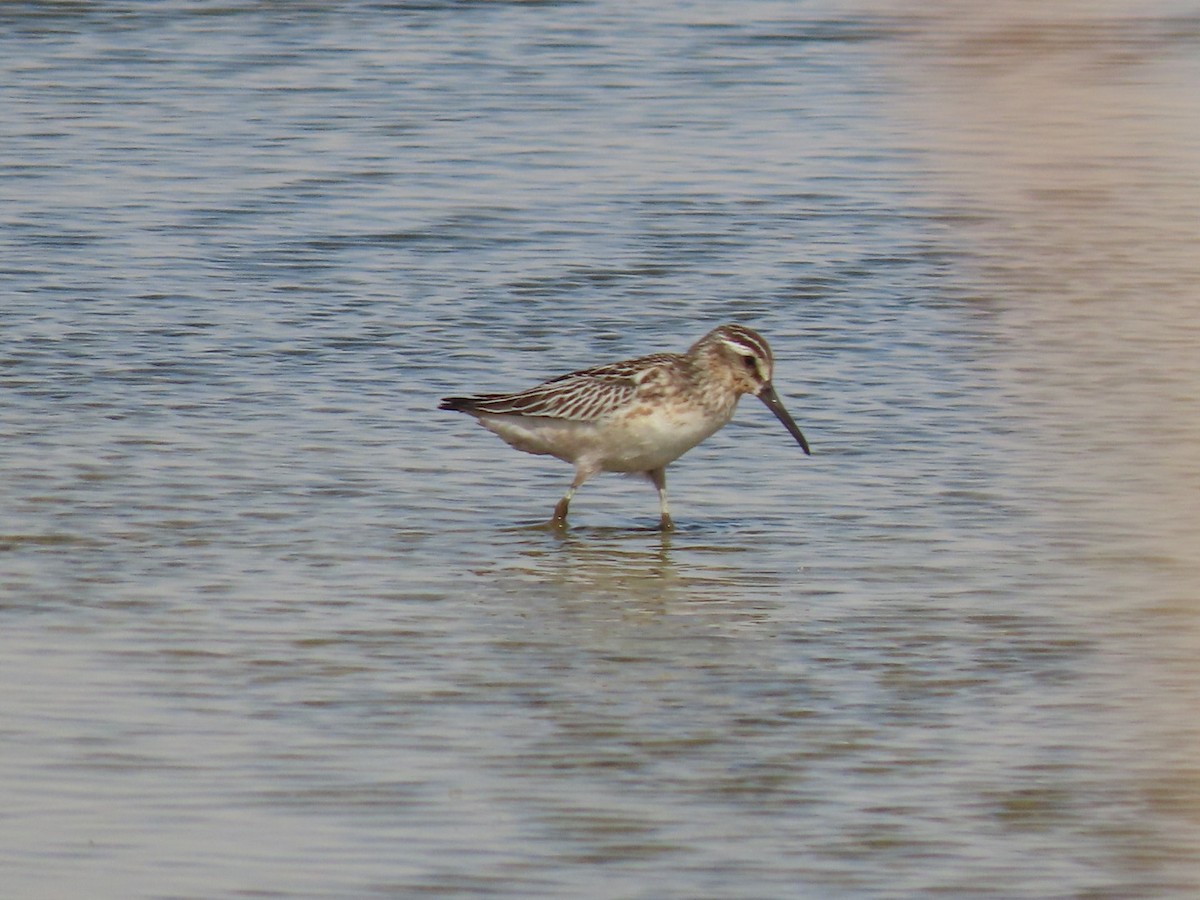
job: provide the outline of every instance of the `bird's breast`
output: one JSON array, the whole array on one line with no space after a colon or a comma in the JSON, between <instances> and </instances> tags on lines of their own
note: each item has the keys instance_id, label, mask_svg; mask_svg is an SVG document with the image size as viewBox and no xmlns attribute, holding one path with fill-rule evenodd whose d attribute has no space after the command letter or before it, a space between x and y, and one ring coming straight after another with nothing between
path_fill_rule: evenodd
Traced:
<instances>
[{"instance_id":1,"label":"bird's breast","mask_svg":"<svg viewBox=\"0 0 1200 900\"><path fill-rule=\"evenodd\" d=\"M639 400L603 418L591 421L576 421L544 417L486 414L478 416L480 423L517 449L528 453L550 455L571 463L611 472L642 472L666 466L725 425L731 417L737 401L734 397L732 403L714 408L685 403L666 403L655 400Z\"/></svg>"},{"instance_id":2,"label":"bird's breast","mask_svg":"<svg viewBox=\"0 0 1200 900\"><path fill-rule=\"evenodd\" d=\"M731 417L734 408L710 410L691 405L673 407L668 404L636 403L612 418L606 427L599 463L604 470L619 472L645 471L665 466L723 427Z\"/></svg>"}]
</instances>

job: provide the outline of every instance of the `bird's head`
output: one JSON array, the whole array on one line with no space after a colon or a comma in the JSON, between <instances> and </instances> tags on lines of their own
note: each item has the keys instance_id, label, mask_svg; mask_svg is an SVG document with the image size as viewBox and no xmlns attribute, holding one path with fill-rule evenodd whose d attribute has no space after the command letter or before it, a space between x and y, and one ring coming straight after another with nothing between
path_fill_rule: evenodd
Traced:
<instances>
[{"instance_id":1,"label":"bird's head","mask_svg":"<svg viewBox=\"0 0 1200 900\"><path fill-rule=\"evenodd\" d=\"M797 441L806 454L811 452L802 433L781 402L772 385L773 369L773 357L769 346L764 338L752 329L736 324L727 324L716 328L699 341L692 349L691 353L706 358L709 366L715 363L723 367L734 390L739 394L748 394L758 397L780 421Z\"/></svg>"}]
</instances>

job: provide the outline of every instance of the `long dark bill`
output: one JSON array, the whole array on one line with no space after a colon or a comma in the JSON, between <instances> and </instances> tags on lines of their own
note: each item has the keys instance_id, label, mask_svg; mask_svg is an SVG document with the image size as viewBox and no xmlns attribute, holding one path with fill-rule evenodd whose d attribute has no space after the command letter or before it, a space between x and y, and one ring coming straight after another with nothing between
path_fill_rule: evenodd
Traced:
<instances>
[{"instance_id":1,"label":"long dark bill","mask_svg":"<svg viewBox=\"0 0 1200 900\"><path fill-rule=\"evenodd\" d=\"M757 396L772 412L780 421L797 441L806 454L811 455L811 451L801 431L783 405L771 384L767 382Z\"/></svg>"}]
</instances>

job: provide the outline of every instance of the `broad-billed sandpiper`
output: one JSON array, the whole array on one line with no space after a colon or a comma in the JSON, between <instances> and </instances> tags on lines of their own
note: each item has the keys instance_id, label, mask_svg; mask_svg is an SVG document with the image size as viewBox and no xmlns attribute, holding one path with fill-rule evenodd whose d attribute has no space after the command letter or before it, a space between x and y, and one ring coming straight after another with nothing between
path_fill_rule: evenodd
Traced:
<instances>
[{"instance_id":1,"label":"broad-billed sandpiper","mask_svg":"<svg viewBox=\"0 0 1200 900\"><path fill-rule=\"evenodd\" d=\"M575 465L575 477L555 509L550 525L564 528L571 499L584 482L599 472L638 473L646 475L658 490L663 531L673 529L665 487L665 467L729 422L741 395L750 394L760 398L808 454L808 443L772 387L773 357L768 344L755 330L731 323L710 331L685 353L659 353L562 375L520 393L443 398L440 409L467 412L513 447L527 453L552 456Z\"/></svg>"}]
</instances>

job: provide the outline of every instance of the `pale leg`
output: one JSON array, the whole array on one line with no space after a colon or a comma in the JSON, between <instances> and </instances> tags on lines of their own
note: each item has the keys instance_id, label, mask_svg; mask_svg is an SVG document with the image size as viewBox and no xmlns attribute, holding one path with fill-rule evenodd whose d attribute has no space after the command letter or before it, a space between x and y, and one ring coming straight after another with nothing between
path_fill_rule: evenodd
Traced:
<instances>
[{"instance_id":1,"label":"pale leg","mask_svg":"<svg viewBox=\"0 0 1200 900\"><path fill-rule=\"evenodd\" d=\"M660 504L660 530L665 531L674 530L674 524L669 512L666 488L665 467L648 471L647 474L657 490Z\"/></svg>"}]
</instances>

